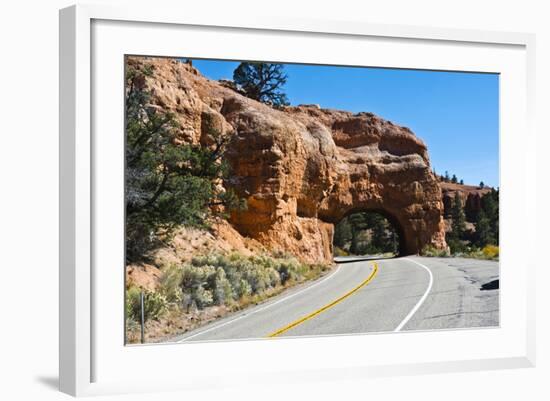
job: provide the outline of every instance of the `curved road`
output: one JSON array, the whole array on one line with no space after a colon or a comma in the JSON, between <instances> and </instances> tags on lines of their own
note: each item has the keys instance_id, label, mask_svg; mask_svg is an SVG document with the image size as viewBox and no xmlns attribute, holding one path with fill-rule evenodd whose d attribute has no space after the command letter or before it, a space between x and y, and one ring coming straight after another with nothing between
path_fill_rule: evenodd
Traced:
<instances>
[{"instance_id":1,"label":"curved road","mask_svg":"<svg viewBox=\"0 0 550 401\"><path fill-rule=\"evenodd\" d=\"M330 273L314 282L293 289L267 302L204 326L172 340L182 342L297 336L326 335L377 332L499 326L498 262L458 258L428 258L415 256L406 258L359 260L355 258L340 258L338 267Z\"/></svg>"}]
</instances>

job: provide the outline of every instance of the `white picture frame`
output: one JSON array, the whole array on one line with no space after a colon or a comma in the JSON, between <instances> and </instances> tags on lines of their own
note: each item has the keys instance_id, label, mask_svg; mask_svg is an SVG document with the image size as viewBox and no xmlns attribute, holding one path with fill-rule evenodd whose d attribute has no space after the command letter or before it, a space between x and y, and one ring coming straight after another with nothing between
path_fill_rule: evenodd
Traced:
<instances>
[{"instance_id":1,"label":"white picture frame","mask_svg":"<svg viewBox=\"0 0 550 401\"><path fill-rule=\"evenodd\" d=\"M535 285L533 252L519 253L533 246L520 236L524 228L534 232L535 208L526 199L534 194L535 173L533 116L534 106L534 34L491 32L406 26L375 25L364 22L284 19L249 15L242 19L212 13L207 16L186 14L184 8L173 10L154 8L114 8L107 6L79 5L60 10L60 381L60 390L74 396L179 389L194 389L245 384L247 379L264 384L274 379L286 381L349 378L360 379L377 376L508 368L535 366ZM204 46L202 57L241 59L255 51L255 56L287 61L301 53L299 61L330 62L331 58L349 56L349 64L366 65L357 54L352 61L349 45L379 46L380 67L499 72L504 75L501 84L501 122L502 272L502 323L498 329L326 337L271 341L267 340L135 347L123 347L123 320L116 324L122 313L123 271L116 248L122 246L123 230L114 229L111 237L105 230L107 218L119 225L121 204L113 205L114 214L104 213L112 199L100 195L122 183L123 156L117 143L110 144L94 136L98 129L111 126L123 138L122 115L112 114L117 123L110 125L103 111L108 103L114 114L123 96L120 54L135 54L174 56L199 56L174 51L174 35L191 35ZM235 46L215 47L218 34L233 35L248 41L246 51ZM391 357L373 350L366 360L360 351L341 356L342 350L362 348L368 343L375 343L378 350L389 347L397 354ZM195 370L173 372L184 346L186 358L197 361ZM232 363L211 369L198 358L213 353ZM307 50L286 46L286 55L272 44L285 38L295 43L311 43ZM398 45L411 59L391 58L383 48ZM323 42L329 50L337 39L341 53L311 54ZM263 352L270 363L259 361L251 368L246 361ZM102 238L97 233L104 233L115 249L100 251ZM112 265L115 276L97 272L97 266ZM154 375L151 366L160 360L169 362ZM121 335L112 342L106 337L106 328ZM283 357L290 354L296 358L288 368ZM254 51L253 41L261 36L264 43ZM459 344L479 344L466 352ZM93 298L100 287L103 301ZM445 351L445 344L456 344L455 349ZM119 90L114 97L102 89ZM430 61L436 48L439 61ZM322 358L315 354L321 347L325 351ZM106 304L115 305L110 316ZM460 63L456 61L457 54L465 55ZM421 354L422 346L432 349ZM524 146L518 148L519 135ZM111 179L102 179L108 171ZM512 216L512 208L520 211Z\"/></svg>"}]
</instances>

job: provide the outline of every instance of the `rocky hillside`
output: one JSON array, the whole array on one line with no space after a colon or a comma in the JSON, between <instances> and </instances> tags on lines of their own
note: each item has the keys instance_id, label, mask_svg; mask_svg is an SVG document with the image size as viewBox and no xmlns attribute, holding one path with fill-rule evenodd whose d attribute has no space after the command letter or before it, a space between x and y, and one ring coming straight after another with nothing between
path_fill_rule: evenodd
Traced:
<instances>
[{"instance_id":1,"label":"rocky hillside","mask_svg":"<svg viewBox=\"0 0 550 401\"><path fill-rule=\"evenodd\" d=\"M152 106L174 113L179 126L175 140L184 143L199 143L209 146L208 127L213 126L224 135L230 136L227 154L232 170L232 179L222 185L233 188L247 203L247 210L233 213L229 220L235 235L253 240L270 250L279 250L293 254L307 262L331 262L333 227L345 215L358 210L378 210L387 216L399 229L402 239L401 252L415 254L428 244L440 249L446 248L442 216L443 206L440 183L432 173L426 145L407 128L398 126L370 113L357 113L324 109L311 105L276 109L245 97L225 84L206 79L191 65L168 59L146 58L129 58L128 63L138 70L147 66L154 71L143 84L152 94Z\"/></svg>"},{"instance_id":2,"label":"rocky hillside","mask_svg":"<svg viewBox=\"0 0 550 401\"><path fill-rule=\"evenodd\" d=\"M449 215L454 200L457 193L467 216L472 216L477 214L481 209L481 198L493 189L489 187L482 187L470 185L465 185L449 182L439 182L442 190L442 197L444 208L444 215Z\"/></svg>"}]
</instances>

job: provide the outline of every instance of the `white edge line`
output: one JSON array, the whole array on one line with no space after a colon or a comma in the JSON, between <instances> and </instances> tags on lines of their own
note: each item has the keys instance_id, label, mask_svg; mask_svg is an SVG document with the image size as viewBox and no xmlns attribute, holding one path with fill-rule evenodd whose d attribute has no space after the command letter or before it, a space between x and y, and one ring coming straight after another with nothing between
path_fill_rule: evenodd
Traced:
<instances>
[{"instance_id":1,"label":"white edge line","mask_svg":"<svg viewBox=\"0 0 550 401\"><path fill-rule=\"evenodd\" d=\"M429 283L427 288L425 292L421 298L409 313L404 319L397 327L393 332L399 332L412 317L423 303L429 294L431 290L433 283L433 275L430 269L424 265L414 260L407 258L404 259L407 260L418 265L426 270L429 274Z\"/></svg>"},{"instance_id":2,"label":"white edge line","mask_svg":"<svg viewBox=\"0 0 550 401\"><path fill-rule=\"evenodd\" d=\"M327 281L331 278L335 276L337 272L341 271L341 264L338 264L338 267L330 274L324 278L320 281L301 290L262 307L260 307L249 312L245 312L237 317L233 319L206 329L199 332L186 337L176 342L177 343L181 343L195 337L225 326L235 322L243 318L247 317L276 305L313 288Z\"/></svg>"}]
</instances>

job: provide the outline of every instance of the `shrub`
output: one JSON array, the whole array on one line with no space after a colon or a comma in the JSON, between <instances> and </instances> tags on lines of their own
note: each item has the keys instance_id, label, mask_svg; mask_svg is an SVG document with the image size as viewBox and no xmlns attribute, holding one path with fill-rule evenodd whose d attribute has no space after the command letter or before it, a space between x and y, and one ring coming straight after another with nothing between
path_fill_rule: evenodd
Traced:
<instances>
[{"instance_id":1,"label":"shrub","mask_svg":"<svg viewBox=\"0 0 550 401\"><path fill-rule=\"evenodd\" d=\"M267 273L270 287L275 287L281 284L281 280L280 276L278 272L275 268L271 267L267 268Z\"/></svg>"},{"instance_id":2,"label":"shrub","mask_svg":"<svg viewBox=\"0 0 550 401\"><path fill-rule=\"evenodd\" d=\"M126 315L127 319L136 321L140 320L140 296L141 290L138 288L133 286L128 288L126 292Z\"/></svg>"},{"instance_id":3,"label":"shrub","mask_svg":"<svg viewBox=\"0 0 550 401\"><path fill-rule=\"evenodd\" d=\"M225 303L233 300L234 296L234 292L230 282L227 277L223 268L219 267L216 272L214 283L214 302L219 305L221 305Z\"/></svg>"},{"instance_id":4,"label":"shrub","mask_svg":"<svg viewBox=\"0 0 550 401\"><path fill-rule=\"evenodd\" d=\"M495 259L499 257L499 247L495 245L486 245L482 250L482 252L486 258L491 259Z\"/></svg>"},{"instance_id":5,"label":"shrub","mask_svg":"<svg viewBox=\"0 0 550 401\"><path fill-rule=\"evenodd\" d=\"M209 306L213 304L214 298L212 291L208 290L201 286L195 289L194 289L191 295L193 300L196 304L199 309Z\"/></svg>"},{"instance_id":6,"label":"shrub","mask_svg":"<svg viewBox=\"0 0 550 401\"><path fill-rule=\"evenodd\" d=\"M208 265L197 266L187 265L183 265L182 270L180 286L183 294L190 294L190 303L194 302L199 310L214 303L214 295L212 290L213 286L212 282L216 271L215 267Z\"/></svg>"},{"instance_id":7,"label":"shrub","mask_svg":"<svg viewBox=\"0 0 550 401\"><path fill-rule=\"evenodd\" d=\"M242 279L240 279L237 285L237 294L239 298L241 298L249 295L252 293L252 289L250 285L246 280Z\"/></svg>"},{"instance_id":8,"label":"shrub","mask_svg":"<svg viewBox=\"0 0 550 401\"><path fill-rule=\"evenodd\" d=\"M171 265L164 269L163 274L160 279L160 286L159 290L166 298L168 303L173 304L181 304L183 301L183 293L181 288L182 272L182 268L176 265Z\"/></svg>"},{"instance_id":9,"label":"shrub","mask_svg":"<svg viewBox=\"0 0 550 401\"><path fill-rule=\"evenodd\" d=\"M451 254L456 255L454 254L459 254L463 253L467 251L467 248L465 244L462 240L454 238L447 238L447 243L449 246Z\"/></svg>"},{"instance_id":10,"label":"shrub","mask_svg":"<svg viewBox=\"0 0 550 401\"><path fill-rule=\"evenodd\" d=\"M422 256L435 257L445 257L449 256L449 255L448 251L444 249L440 249L436 248L432 245L427 245L422 249L421 254Z\"/></svg>"},{"instance_id":11,"label":"shrub","mask_svg":"<svg viewBox=\"0 0 550 401\"><path fill-rule=\"evenodd\" d=\"M158 292L150 291L146 291L145 296L144 302L145 316L146 320L152 319L157 320L164 315L167 310L167 305L168 303L166 297Z\"/></svg>"},{"instance_id":12,"label":"shrub","mask_svg":"<svg viewBox=\"0 0 550 401\"><path fill-rule=\"evenodd\" d=\"M157 320L164 315L167 310L168 302L165 296L159 292L147 290L143 290L144 294L144 317L146 321L152 319ZM126 297L126 318L132 320L137 321L141 321L141 309L140 296L142 291L139 287L132 286L127 290Z\"/></svg>"},{"instance_id":13,"label":"shrub","mask_svg":"<svg viewBox=\"0 0 550 401\"><path fill-rule=\"evenodd\" d=\"M226 255L213 253L206 255L194 257L190 262L179 266L173 265L164 270L159 291L169 303L178 303L183 307L188 307L193 303L200 309L214 304L219 305L230 305L237 301L252 295L261 297L269 290L294 281L300 281L316 277L318 272L325 267L320 265L311 267L300 262L295 258L279 253L277 257L266 255L246 256L236 253Z\"/></svg>"},{"instance_id":14,"label":"shrub","mask_svg":"<svg viewBox=\"0 0 550 401\"><path fill-rule=\"evenodd\" d=\"M334 247L334 256L340 256L340 257L344 256L348 256L350 254L343 249L339 247Z\"/></svg>"}]
</instances>

